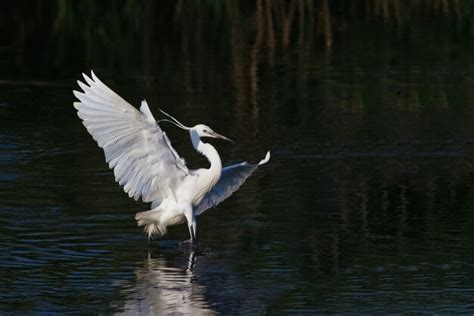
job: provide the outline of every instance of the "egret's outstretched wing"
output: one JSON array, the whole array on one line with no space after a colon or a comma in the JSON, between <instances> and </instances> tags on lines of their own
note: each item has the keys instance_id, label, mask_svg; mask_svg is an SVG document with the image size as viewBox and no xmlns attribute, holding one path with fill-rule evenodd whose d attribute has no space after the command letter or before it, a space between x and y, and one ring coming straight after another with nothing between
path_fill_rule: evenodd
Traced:
<instances>
[{"instance_id":1,"label":"egret's outstretched wing","mask_svg":"<svg viewBox=\"0 0 474 316\"><path fill-rule=\"evenodd\" d=\"M184 161L172 147L168 138L158 125L145 101L143 101L139 111L100 81L92 71L91 78L83 74L86 84L80 81L77 82L84 92L73 91L74 95L81 101L74 103L74 107L78 110L78 114L88 131L104 151L106 160L110 168L114 168L115 180L123 187L125 192L136 200L141 197L146 202L162 200L175 192L171 192L176 186L189 172Z\"/></svg>"},{"instance_id":2,"label":"egret's outstretched wing","mask_svg":"<svg viewBox=\"0 0 474 316\"><path fill-rule=\"evenodd\" d=\"M201 202L196 208L196 215L199 215L208 209L217 205L227 198L240 187L253 172L260 166L268 162L270 158L270 152L267 152L266 157L257 164L251 164L244 162L228 166L222 169L220 180L215 185L212 190L208 192Z\"/></svg>"}]
</instances>

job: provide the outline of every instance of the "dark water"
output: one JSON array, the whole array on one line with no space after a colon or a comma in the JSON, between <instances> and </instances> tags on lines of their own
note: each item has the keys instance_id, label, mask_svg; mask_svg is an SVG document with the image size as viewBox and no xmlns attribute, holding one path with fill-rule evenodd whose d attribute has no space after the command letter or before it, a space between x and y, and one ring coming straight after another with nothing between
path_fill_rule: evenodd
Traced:
<instances>
[{"instance_id":1,"label":"dark water","mask_svg":"<svg viewBox=\"0 0 474 316\"><path fill-rule=\"evenodd\" d=\"M197 2L184 8L183 3L119 2L110 11L88 2L55 2L5 6L1 23L5 28L0 55L0 314L79 312L83 313L154 314L239 313L389 312L468 313L474 312L474 76L470 4L452 1L448 7L421 5L395 7L395 0L386 8L366 0L367 7L350 5L350 1L320 2L289 2L271 9L275 34L272 42L266 1L221 5ZM203 257L178 248L178 242L188 238L186 226L174 226L165 237L150 244L133 219L135 213L149 206L129 199L114 181L101 152L82 126L72 106L76 78L93 67L99 77L136 106L145 97L156 114L160 106L189 125L203 122L236 141L235 146L213 141L225 161L259 161L269 148L273 155L269 164L261 168L228 200L198 218L198 235L208 250ZM175 147L193 169L207 165L194 151L186 134L171 126L165 126ZM284 24L293 13L288 41L285 45Z\"/></svg>"}]
</instances>

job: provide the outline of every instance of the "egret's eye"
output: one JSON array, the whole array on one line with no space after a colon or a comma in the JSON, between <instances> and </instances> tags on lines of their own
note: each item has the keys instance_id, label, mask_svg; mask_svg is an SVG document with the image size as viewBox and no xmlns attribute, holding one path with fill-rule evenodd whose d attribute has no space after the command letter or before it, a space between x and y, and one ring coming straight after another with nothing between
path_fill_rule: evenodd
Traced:
<instances>
[{"instance_id":1,"label":"egret's eye","mask_svg":"<svg viewBox=\"0 0 474 316\"><path fill-rule=\"evenodd\" d=\"M209 131L206 129L204 129L203 132L207 133Z\"/></svg>"}]
</instances>

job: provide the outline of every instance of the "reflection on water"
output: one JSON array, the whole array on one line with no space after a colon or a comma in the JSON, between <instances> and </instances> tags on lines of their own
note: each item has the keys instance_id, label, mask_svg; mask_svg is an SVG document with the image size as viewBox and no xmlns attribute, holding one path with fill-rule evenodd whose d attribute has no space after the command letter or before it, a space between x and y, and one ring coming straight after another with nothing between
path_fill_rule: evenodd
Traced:
<instances>
[{"instance_id":1,"label":"reflection on water","mask_svg":"<svg viewBox=\"0 0 474 316\"><path fill-rule=\"evenodd\" d=\"M171 266L165 257L152 258L151 254L149 254L142 267L136 269L135 274L136 278L134 286L130 289L123 290L122 293L125 297L122 310L119 314L157 314L168 313L189 315L204 314L214 314L213 310L206 301L206 288L199 284L194 273L194 269L199 259L194 252L190 252L186 262L178 262L179 266Z\"/></svg>"},{"instance_id":2,"label":"reflection on water","mask_svg":"<svg viewBox=\"0 0 474 316\"><path fill-rule=\"evenodd\" d=\"M109 313L258 314L350 312L370 313L401 312L466 313L474 310L474 182L474 79L471 18L474 6L462 1L324 1L279 1L257 0L253 2L221 2L89 1L24 2L28 10L6 1L0 24L8 31L0 45L0 289L0 313ZM148 207L130 200L115 183L101 153L76 116L71 92L80 73L91 68L134 105L145 97L155 114L160 106L188 125L203 122L237 141L237 146L214 143L225 161L258 161L268 148L273 152L272 162L257 172L230 200L199 217L199 237L210 248L204 257L196 257L176 247L176 242L187 238L187 228L174 226L164 240L154 241L149 245L133 219L135 213ZM205 166L207 162L193 151L187 134L167 125L166 130L176 148L192 169Z\"/></svg>"}]
</instances>

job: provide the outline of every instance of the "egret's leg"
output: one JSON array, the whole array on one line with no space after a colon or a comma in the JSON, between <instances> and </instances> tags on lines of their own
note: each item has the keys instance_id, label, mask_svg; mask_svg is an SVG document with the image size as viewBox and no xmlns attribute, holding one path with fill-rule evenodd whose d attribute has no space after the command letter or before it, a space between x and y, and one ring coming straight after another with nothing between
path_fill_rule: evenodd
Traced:
<instances>
[{"instance_id":1,"label":"egret's leg","mask_svg":"<svg viewBox=\"0 0 474 316\"><path fill-rule=\"evenodd\" d=\"M191 241L194 241L195 236L194 235L193 226L193 222L194 218L193 213L191 208L188 209L183 212L186 218L189 231Z\"/></svg>"},{"instance_id":2,"label":"egret's leg","mask_svg":"<svg viewBox=\"0 0 474 316\"><path fill-rule=\"evenodd\" d=\"M189 231L192 244L195 246L200 253L203 253L202 249L196 239L196 227L197 227L196 223L196 219L194 213L191 208L190 210L185 211L185 218L186 216Z\"/></svg>"},{"instance_id":3,"label":"egret's leg","mask_svg":"<svg viewBox=\"0 0 474 316\"><path fill-rule=\"evenodd\" d=\"M190 236L190 239L193 244L194 241L194 234L192 224L188 224L188 228Z\"/></svg>"}]
</instances>

